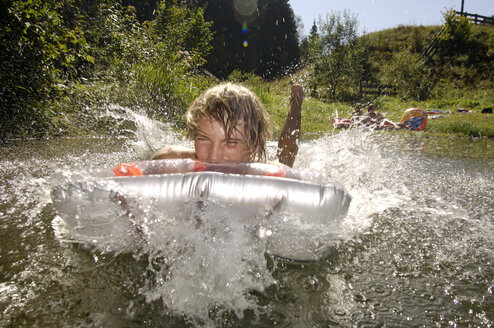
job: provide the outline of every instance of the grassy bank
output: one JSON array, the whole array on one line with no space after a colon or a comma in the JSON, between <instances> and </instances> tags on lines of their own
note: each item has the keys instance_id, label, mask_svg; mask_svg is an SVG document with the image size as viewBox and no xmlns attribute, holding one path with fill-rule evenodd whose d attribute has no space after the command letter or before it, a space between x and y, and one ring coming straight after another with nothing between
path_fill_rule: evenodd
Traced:
<instances>
[{"instance_id":1,"label":"grassy bank","mask_svg":"<svg viewBox=\"0 0 494 328\"><path fill-rule=\"evenodd\" d=\"M482 108L494 108L494 93L488 90L481 89L471 90L457 90L453 89L426 101L410 101L388 96L383 96L372 98L361 98L362 103L371 102L376 105L378 111L383 114L389 119L396 122L400 121L404 111L409 108L434 109L450 113L434 119L429 118L427 128L421 133L428 134L447 134L478 137L494 137L494 114L481 114ZM337 117L350 117L354 107L354 103L340 102L324 102L307 94L302 106L302 135L310 136L333 131L332 118ZM289 105L291 83L304 83L300 78L293 77L268 84L262 97L272 118L275 135L279 134ZM465 113L457 111L460 107L469 111ZM418 133L413 130L409 133Z\"/></svg>"},{"instance_id":2,"label":"grassy bank","mask_svg":"<svg viewBox=\"0 0 494 328\"><path fill-rule=\"evenodd\" d=\"M64 114L58 117L58 131L51 135L74 135L103 134L116 135L132 129L132 122L119 122L99 113L112 103L131 108L157 120L172 123L180 133L185 131L183 116L190 101L208 87L218 82L210 79L197 77L181 87L187 92L176 91L177 97L183 96L182 100L171 104L168 98L152 91L157 89L139 84L122 84L115 81L94 81L74 87L71 93L56 104ZM453 135L479 137L494 137L494 114L481 114L482 108L494 107L494 94L481 89L476 90L453 90L446 94L430 100L421 102L405 101L395 97L384 96L371 99L361 99L362 103L373 102L379 111L392 121L400 121L404 110L413 107L452 112L436 119L429 119L426 130L419 133L434 135ZM297 83L304 85L303 77L295 75L278 81L266 82L256 76L232 76L230 80L243 83L258 95L265 105L271 117L275 140L279 135L288 109L292 84ZM355 103L345 102L327 102L310 96L310 92L306 91L306 96L302 105L302 137L307 139L326 133L334 132L332 118L337 117L350 117ZM457 108L464 108L472 112L466 113L458 113ZM418 133L414 131L400 131L391 133Z\"/></svg>"}]
</instances>

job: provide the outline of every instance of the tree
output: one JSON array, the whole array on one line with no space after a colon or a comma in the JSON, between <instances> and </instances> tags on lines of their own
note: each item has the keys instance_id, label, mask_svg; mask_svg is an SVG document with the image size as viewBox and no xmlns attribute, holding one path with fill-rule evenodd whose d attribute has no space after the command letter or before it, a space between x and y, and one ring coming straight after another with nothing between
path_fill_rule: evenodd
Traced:
<instances>
[{"instance_id":1,"label":"tree","mask_svg":"<svg viewBox=\"0 0 494 328\"><path fill-rule=\"evenodd\" d=\"M261 52L261 63L257 73L267 78L279 77L285 73L287 69L291 68L300 63L300 55L299 51L297 26L294 14L287 0L260 0L259 5L261 13L261 19L259 32L256 39L259 45Z\"/></svg>"},{"instance_id":2,"label":"tree","mask_svg":"<svg viewBox=\"0 0 494 328\"><path fill-rule=\"evenodd\" d=\"M337 98L338 94L342 95L345 93L344 89L356 86L362 77L363 73L363 65L365 58L363 49L358 41L357 29L358 23L355 16L351 15L348 11L343 11L345 12L328 14L325 19L321 19L318 24L320 33L316 34L316 30L313 28L314 33L309 53L313 65L312 80L319 86L323 87L322 94L332 99Z\"/></svg>"},{"instance_id":3,"label":"tree","mask_svg":"<svg viewBox=\"0 0 494 328\"><path fill-rule=\"evenodd\" d=\"M104 72L109 77L113 77L119 80L126 81L132 66L145 58L150 48L146 29L137 21L135 11L128 7L123 7L117 2L108 0L106 1L82 1L78 9L80 16L84 17L81 23L84 30L84 35L90 48L91 53L95 59L95 65L98 72Z\"/></svg>"},{"instance_id":4,"label":"tree","mask_svg":"<svg viewBox=\"0 0 494 328\"><path fill-rule=\"evenodd\" d=\"M155 12L158 7L160 0L122 0L122 6L126 7L131 6L135 8L136 12L136 16L138 20L142 23L146 21L150 21L154 19L155 15Z\"/></svg>"},{"instance_id":5,"label":"tree","mask_svg":"<svg viewBox=\"0 0 494 328\"><path fill-rule=\"evenodd\" d=\"M448 58L463 54L468 51L468 45L471 34L471 25L466 16L457 16L453 10L449 10L443 14L444 22L444 29L442 34L438 36L438 48L440 57Z\"/></svg>"},{"instance_id":6,"label":"tree","mask_svg":"<svg viewBox=\"0 0 494 328\"><path fill-rule=\"evenodd\" d=\"M89 53L89 48L78 20L65 19L75 8L74 0L61 1L49 0L7 1L3 0L2 5L2 10L0 18L0 46L2 50L0 56L0 136L40 133L50 124L48 118L57 115L49 111L42 110L40 105L47 100L57 96L63 91L65 79L80 77L83 73L84 67L92 64L95 60Z\"/></svg>"},{"instance_id":7,"label":"tree","mask_svg":"<svg viewBox=\"0 0 494 328\"><path fill-rule=\"evenodd\" d=\"M474 28L467 17L457 15L454 11L450 10L444 13L444 22L443 31L438 37L437 51L433 62L434 64L433 69L438 67L436 75L451 78L458 79L464 84L468 84L475 85L476 81L482 76L492 76L493 60L493 53L489 51L488 40L492 40L492 32L489 36L488 29Z\"/></svg>"},{"instance_id":8,"label":"tree","mask_svg":"<svg viewBox=\"0 0 494 328\"><path fill-rule=\"evenodd\" d=\"M152 25L155 33L164 46L163 50L173 54L181 53L187 55L188 64L195 67L199 67L205 63L205 59L211 49L212 34L210 30L211 23L206 22L202 8L198 8L194 10L188 7L182 2L178 0L163 0L159 5L155 20Z\"/></svg>"},{"instance_id":9,"label":"tree","mask_svg":"<svg viewBox=\"0 0 494 328\"><path fill-rule=\"evenodd\" d=\"M308 43L308 61L311 63L315 63L320 59L323 52L322 46L321 37L318 32L318 30L315 20L314 22L310 32Z\"/></svg>"},{"instance_id":10,"label":"tree","mask_svg":"<svg viewBox=\"0 0 494 328\"><path fill-rule=\"evenodd\" d=\"M407 52L395 53L392 58L383 69L384 81L387 84L394 85L397 91L398 95L405 99L426 100L429 96L434 86L434 79L430 72L430 69L419 60L419 54Z\"/></svg>"},{"instance_id":11,"label":"tree","mask_svg":"<svg viewBox=\"0 0 494 328\"><path fill-rule=\"evenodd\" d=\"M199 6L203 6L206 19L213 22L212 29L214 33L213 48L207 59L207 69L220 78L226 78L232 71L239 70L245 73L254 73L267 78L271 78L282 75L286 70L299 62L299 50L295 17L287 0L257 0L257 7L253 12L243 16L234 9L235 0L196 0Z\"/></svg>"}]
</instances>

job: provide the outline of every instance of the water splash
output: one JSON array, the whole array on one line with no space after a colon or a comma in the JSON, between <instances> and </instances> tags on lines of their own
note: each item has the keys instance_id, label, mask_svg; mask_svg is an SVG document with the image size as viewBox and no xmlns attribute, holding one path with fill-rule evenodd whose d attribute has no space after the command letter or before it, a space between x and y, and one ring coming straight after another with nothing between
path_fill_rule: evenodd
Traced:
<instances>
[{"instance_id":1,"label":"water splash","mask_svg":"<svg viewBox=\"0 0 494 328\"><path fill-rule=\"evenodd\" d=\"M145 294L147 301L162 300L166 308L200 322L207 322L210 310L215 308L222 312L234 311L241 318L246 309L259 309L254 297L248 294L255 290L261 292L274 281L265 264L263 241L255 237L255 226L231 219L235 214L223 206L210 204L207 210L194 207L187 209L181 217L168 218L162 214L155 215L149 227L152 232L148 239L148 244L144 251L150 255L150 263L159 262L164 264L156 267L149 266L148 270L152 272L153 279L141 292ZM168 220L167 224L163 224L163 220Z\"/></svg>"},{"instance_id":2,"label":"water splash","mask_svg":"<svg viewBox=\"0 0 494 328\"><path fill-rule=\"evenodd\" d=\"M248 224L230 220L234 213L220 204L208 204L207 208L188 207L176 218L153 210L152 204L143 204L143 217L149 229L129 255L120 252L108 253L103 249L84 249L62 245L54 238L51 224L55 215L50 205L49 192L53 186L67 180L92 177L101 167L111 167L117 163L146 158L155 150L166 144L188 144L167 125L157 122L134 110L111 105L105 115L132 126L126 138L79 138L51 141L32 141L2 149L0 195L2 276L10 282L0 284L1 325L17 320L26 325L35 321L55 325L86 325L131 326L186 318L180 325L224 326L226 318L239 318L253 312L255 317L269 316L268 325L305 326L318 319L343 325L384 324L402 326L411 321L421 326L446 325L462 316L464 325L492 325L492 276L494 216L493 212L494 186L491 163L427 156L431 143L420 137L412 138L355 129L301 143L294 167L328 174L343 183L353 198L344 226L331 240L336 253L319 262L299 264L275 260L264 254L268 240L261 236L271 233L259 216ZM269 154L275 154L275 142L269 144Z\"/></svg>"},{"instance_id":3,"label":"water splash","mask_svg":"<svg viewBox=\"0 0 494 328\"><path fill-rule=\"evenodd\" d=\"M137 108L133 109L117 105L108 105L105 111L101 111L101 116L97 120L110 119L117 122L117 127L122 134L122 127L129 126L133 127L127 130L132 137L127 142L130 157L133 161L135 158L144 159L149 159L155 151L166 145L175 145L179 144L183 145L187 143L181 135L173 131L172 126L168 123L164 123L151 118L147 114L145 110Z\"/></svg>"},{"instance_id":4,"label":"water splash","mask_svg":"<svg viewBox=\"0 0 494 328\"><path fill-rule=\"evenodd\" d=\"M331 232L322 227L305 227L301 223L296 230L287 224L277 231L270 227L277 222L287 222L286 217L273 215L267 220L253 216L250 221L231 220L238 216L230 208L216 204L206 204L198 207L194 202L177 217L158 212L151 203L140 203L140 225L145 227L144 236L139 243L139 250L135 251L139 258L147 258L147 279L140 292L150 304L159 300L167 310L186 317L198 324L213 325L214 319L210 319L210 310L215 308L218 316L232 311L239 319L249 309L258 315L268 310L258 304L251 292L263 293L266 288L276 283L268 266L264 254L269 243L271 248L284 249L299 248L305 245L323 253L328 251L330 246L349 239L369 226L373 214L398 206L407 201L406 197L397 197L397 188L384 189L382 184L389 184L393 179L393 167L389 165L382 147L373 133L365 131L351 131L336 135L328 135L310 142L303 143L295 166L301 169L323 173L339 179L348 187L357 204L351 207L343 229L333 226ZM167 125L160 125L130 110L112 106L106 113L115 119L132 120L136 126L136 140L129 144L135 150L130 153L143 154L142 150L157 149L156 143L161 142L162 138L152 138L161 135L173 142L177 140ZM105 252L111 249L117 254L128 251L124 236L131 235L129 226L117 231L112 229L101 239L90 238L89 242L99 250ZM275 153L276 143L269 143L269 154ZM284 238L262 238L276 233ZM120 210L114 209L114 217L121 218ZM382 174L382 166L386 166L387 175ZM91 216L82 209L81 215Z\"/></svg>"},{"instance_id":5,"label":"water splash","mask_svg":"<svg viewBox=\"0 0 494 328\"><path fill-rule=\"evenodd\" d=\"M402 179L402 166L387 153L386 141L383 142L383 136L364 129L353 129L332 135L327 135L315 140L301 144L299 154L296 161L295 166L305 170L319 172L335 177L344 185L352 196L352 202L345 222L347 234L341 237L346 239L367 228L372 220L372 214L381 213L392 208L397 208L410 201L410 191L406 185L401 183Z\"/></svg>"}]
</instances>

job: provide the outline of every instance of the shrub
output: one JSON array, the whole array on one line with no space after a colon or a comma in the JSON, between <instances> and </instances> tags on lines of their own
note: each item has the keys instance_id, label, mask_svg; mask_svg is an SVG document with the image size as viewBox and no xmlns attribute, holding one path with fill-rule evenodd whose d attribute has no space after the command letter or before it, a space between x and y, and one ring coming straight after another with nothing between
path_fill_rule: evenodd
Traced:
<instances>
[{"instance_id":1,"label":"shrub","mask_svg":"<svg viewBox=\"0 0 494 328\"><path fill-rule=\"evenodd\" d=\"M346 11L339 13L335 13L327 16L325 20L319 20L319 26L320 36L314 35L311 36L310 55L309 59L313 63L311 75L311 89L316 90L319 96L325 97L331 99L340 99L345 97L352 86L358 85L363 76L365 61L364 50L360 42L358 42L357 29L358 23L355 16Z\"/></svg>"},{"instance_id":2,"label":"shrub","mask_svg":"<svg viewBox=\"0 0 494 328\"><path fill-rule=\"evenodd\" d=\"M55 124L57 114L50 109L46 108L46 102L61 95L66 89L66 79L80 76L84 67L94 62L93 57L89 55L88 46L81 29L77 22L69 22L64 20L63 13L73 6L71 1L60 2L53 0L32 0L22 1L2 2L2 14L0 18L0 46L2 50L0 54L0 137L4 138L13 135L35 135L42 134L44 130Z\"/></svg>"},{"instance_id":3,"label":"shrub","mask_svg":"<svg viewBox=\"0 0 494 328\"><path fill-rule=\"evenodd\" d=\"M384 68L383 75L383 79L385 83L394 85L399 95L403 98L407 99L424 100L428 98L434 86L435 82L430 73L429 68L422 63L419 59L419 55L407 52L401 52L392 56L392 58L388 65Z\"/></svg>"}]
</instances>

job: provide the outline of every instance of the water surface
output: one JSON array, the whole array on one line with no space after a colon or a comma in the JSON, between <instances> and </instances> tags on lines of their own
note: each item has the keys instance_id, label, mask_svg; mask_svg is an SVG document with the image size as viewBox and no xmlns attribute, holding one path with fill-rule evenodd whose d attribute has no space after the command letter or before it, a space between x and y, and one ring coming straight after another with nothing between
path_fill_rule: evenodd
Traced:
<instances>
[{"instance_id":1,"label":"water surface","mask_svg":"<svg viewBox=\"0 0 494 328\"><path fill-rule=\"evenodd\" d=\"M324 258L318 261L303 262L280 259L265 253L264 244L252 236L249 224L234 223L228 208L214 207L199 213L193 209L185 209L179 218L153 212L148 218L156 237L148 244L116 240L118 251L75 243L64 243L55 237L53 222L57 215L51 203L50 192L53 186L67 180L90 176L95 170L122 162L148 158L153 150L167 143L185 143L170 128L129 111L125 119L133 121L137 130L130 137L76 138L35 141L12 141L0 148L0 326L5 327L32 326L114 327L182 327L205 326L241 327L290 327L459 326L464 327L493 326L494 318L494 145L493 140L449 137L400 136L360 130L351 130L302 143L295 167L327 174L343 183L353 198L348 214ZM204 225L193 224L199 215Z\"/></svg>"}]
</instances>

